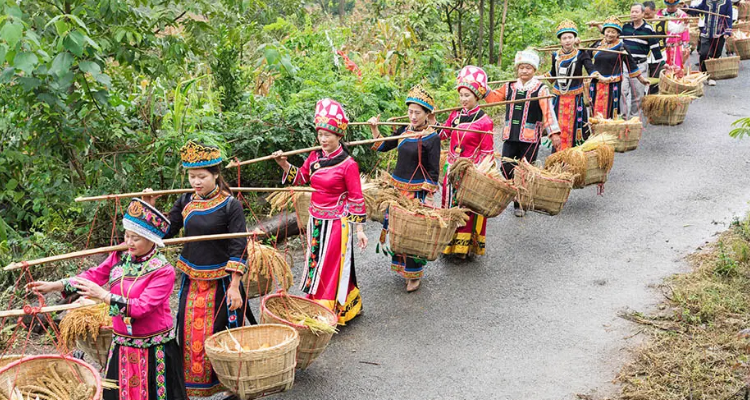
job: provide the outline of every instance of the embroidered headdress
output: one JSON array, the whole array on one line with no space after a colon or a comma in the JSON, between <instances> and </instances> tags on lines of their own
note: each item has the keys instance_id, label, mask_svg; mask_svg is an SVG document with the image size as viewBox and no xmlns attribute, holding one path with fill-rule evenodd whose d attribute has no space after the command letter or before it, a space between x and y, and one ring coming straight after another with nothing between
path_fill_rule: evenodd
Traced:
<instances>
[{"instance_id":1,"label":"embroidered headdress","mask_svg":"<svg viewBox=\"0 0 750 400\"><path fill-rule=\"evenodd\" d=\"M339 136L344 136L348 125L349 121L341 104L329 98L325 98L317 102L315 114L315 128L325 130Z\"/></svg>"},{"instance_id":2,"label":"embroidered headdress","mask_svg":"<svg viewBox=\"0 0 750 400\"><path fill-rule=\"evenodd\" d=\"M520 51L516 53L514 65L517 67L522 64L528 64L532 66L538 70L540 61L539 55L535 52L531 50L527 49L527 50Z\"/></svg>"},{"instance_id":3,"label":"embroidered headdress","mask_svg":"<svg viewBox=\"0 0 750 400\"><path fill-rule=\"evenodd\" d=\"M220 164L222 161L221 153L218 147L200 144L191 140L186 143L180 150L181 161L184 168L204 168Z\"/></svg>"},{"instance_id":4,"label":"embroidered headdress","mask_svg":"<svg viewBox=\"0 0 750 400\"><path fill-rule=\"evenodd\" d=\"M488 93L487 75L483 69L479 67L469 65L471 66L465 66L459 73L457 80L457 90L465 88L471 91L479 99L485 98Z\"/></svg>"},{"instance_id":5,"label":"embroidered headdress","mask_svg":"<svg viewBox=\"0 0 750 400\"><path fill-rule=\"evenodd\" d=\"M421 85L416 85L409 90L405 103L408 104L412 103L417 104L427 109L431 112L435 110L435 101L432 95L425 90Z\"/></svg>"},{"instance_id":6,"label":"embroidered headdress","mask_svg":"<svg viewBox=\"0 0 750 400\"><path fill-rule=\"evenodd\" d=\"M622 31L622 25L620 20L615 16L611 16L606 19L605 20L602 26L602 31L603 33L606 28L611 28L615 29L619 32L621 33Z\"/></svg>"},{"instance_id":7,"label":"embroidered headdress","mask_svg":"<svg viewBox=\"0 0 750 400\"><path fill-rule=\"evenodd\" d=\"M577 38L578 34L577 26L574 21L568 20L564 20L562 21L561 21L557 28L557 36L559 39L561 35L565 33L573 33Z\"/></svg>"},{"instance_id":8,"label":"embroidered headdress","mask_svg":"<svg viewBox=\"0 0 750 400\"><path fill-rule=\"evenodd\" d=\"M165 246L162 239L169 232L170 223L169 219L149 204L139 199L132 199L123 216L123 225L125 229L134 232L161 247Z\"/></svg>"},{"instance_id":9,"label":"embroidered headdress","mask_svg":"<svg viewBox=\"0 0 750 400\"><path fill-rule=\"evenodd\" d=\"M664 0L664 3L667 5L676 5L680 3L682 1L680 0Z\"/></svg>"}]
</instances>

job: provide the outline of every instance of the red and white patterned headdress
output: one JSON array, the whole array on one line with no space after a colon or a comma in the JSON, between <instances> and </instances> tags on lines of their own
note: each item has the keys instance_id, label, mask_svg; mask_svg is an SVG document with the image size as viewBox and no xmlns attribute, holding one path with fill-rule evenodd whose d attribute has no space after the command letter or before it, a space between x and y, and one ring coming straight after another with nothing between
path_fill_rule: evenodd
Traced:
<instances>
[{"instance_id":1,"label":"red and white patterned headdress","mask_svg":"<svg viewBox=\"0 0 750 400\"><path fill-rule=\"evenodd\" d=\"M480 67L468 65L464 67L459 73L457 80L457 89L465 88L473 92L477 98L481 99L485 98L488 92L488 81L486 72Z\"/></svg>"},{"instance_id":2,"label":"red and white patterned headdress","mask_svg":"<svg viewBox=\"0 0 750 400\"><path fill-rule=\"evenodd\" d=\"M325 98L317 102L315 114L315 128L325 130L327 131L343 137L345 134L349 121L341 104L329 98Z\"/></svg>"}]
</instances>

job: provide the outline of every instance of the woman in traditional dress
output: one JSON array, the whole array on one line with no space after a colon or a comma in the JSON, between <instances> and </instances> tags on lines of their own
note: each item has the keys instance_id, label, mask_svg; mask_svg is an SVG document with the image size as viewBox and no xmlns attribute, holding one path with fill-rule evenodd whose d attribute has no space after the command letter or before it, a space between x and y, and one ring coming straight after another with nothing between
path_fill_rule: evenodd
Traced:
<instances>
[{"instance_id":1,"label":"woman in traditional dress","mask_svg":"<svg viewBox=\"0 0 750 400\"><path fill-rule=\"evenodd\" d=\"M220 383L205 352L204 341L214 333L256 322L249 306L241 280L247 268L246 252L247 238L230 239L185 243L176 265L183 273L179 296L177 323L178 340L183 352L184 371L188 394L192 397L209 397L224 389ZM220 174L221 154L219 148L189 141L180 150L182 166L186 169L190 185L196 191L180 196L168 214L171 226L165 238L176 236L184 228L184 236L195 236L246 232L246 221L240 201L233 197L229 187ZM153 204L156 196L144 196L144 200Z\"/></svg>"},{"instance_id":2,"label":"woman in traditional dress","mask_svg":"<svg viewBox=\"0 0 750 400\"><path fill-rule=\"evenodd\" d=\"M545 99L516 103L507 107L503 137L502 158L519 160L523 158L532 163L536 160L542 135L548 133L555 149L559 150L561 146L560 130L551 99ZM504 84L501 88L492 91L487 98L487 102L496 102L510 100L519 100L550 96L549 91L546 86L535 77L540 61L538 54L529 50L517 52L514 62L517 74L517 81ZM515 162L502 161L502 171L506 179L513 179ZM526 214L518 202L514 200L514 214L518 217L522 217Z\"/></svg>"},{"instance_id":3,"label":"woman in traditional dress","mask_svg":"<svg viewBox=\"0 0 750 400\"><path fill-rule=\"evenodd\" d=\"M54 282L35 281L27 285L29 289L42 293L58 291L68 295L76 293L108 304L113 327L113 341L105 368L105 379L116 384L116 388L106 387L103 394L103 400L188 400L184 380L182 356L176 341L170 306L170 297L175 283L175 270L157 248L164 246L162 240L170 226L169 220L157 210L141 200L133 199L123 215L123 224L125 229L124 242L128 247L127 251L112 252L103 263L74 277Z\"/></svg>"},{"instance_id":4,"label":"woman in traditional dress","mask_svg":"<svg viewBox=\"0 0 750 400\"><path fill-rule=\"evenodd\" d=\"M418 199L422 203L433 206L433 196L438 188L440 161L440 137L434 129L429 126L429 119L434 117L433 113L435 106L434 98L418 84L409 91L406 100L410 125L401 127L395 131L393 135L404 135L421 134L422 136L403 139L396 141L386 141L374 144L372 148L380 152L387 152L398 148L397 162L391 177L392 183L405 197ZM424 273L425 261L416 259L402 254L394 254L392 258L391 269L407 280L406 291L412 292L418 289ZM382 137L378 128L379 116L370 119L371 129L374 138ZM387 218L383 229L387 229Z\"/></svg>"},{"instance_id":5,"label":"woman in traditional dress","mask_svg":"<svg viewBox=\"0 0 750 400\"><path fill-rule=\"evenodd\" d=\"M560 144L556 150L563 150L580 144L589 137L590 131L588 124L588 113L584 103L584 89L583 79L574 79L554 80L552 92L556 97L552 100L560 129ZM592 77L602 77L595 69L588 52L576 49L578 34L576 23L569 20L563 20L557 28L557 36L561 44L561 50L552 53L552 64L549 75L554 77L577 76L583 76L583 67Z\"/></svg>"},{"instance_id":6,"label":"woman in traditional dress","mask_svg":"<svg viewBox=\"0 0 750 400\"><path fill-rule=\"evenodd\" d=\"M674 36L666 38L666 64L677 72L686 69L686 65L690 52L690 38L689 27L687 19L681 20L677 19L667 21L667 35ZM657 12L657 17L676 18L689 18L688 14L678 7L680 0L664 0L667 9L662 9Z\"/></svg>"},{"instance_id":7,"label":"woman in traditional dress","mask_svg":"<svg viewBox=\"0 0 750 400\"><path fill-rule=\"evenodd\" d=\"M610 51L600 51L594 50L589 52L594 64L595 69L600 73L601 77L592 81L590 89L590 96L593 108L593 116L611 119L620 114L620 105L621 87L623 76L623 61L627 64L630 79L636 78L644 85L648 85L648 80L642 76L637 63L619 37L622 31L622 26L620 20L612 16L605 20L602 26L603 39L594 43L591 47Z\"/></svg>"},{"instance_id":8,"label":"woman in traditional dress","mask_svg":"<svg viewBox=\"0 0 750 400\"><path fill-rule=\"evenodd\" d=\"M358 315L362 308L361 296L357 284L354 265L354 244L364 250L368 241L363 229L366 218L365 202L362 192L358 165L341 143L349 121L341 104L331 99L323 99L316 104L315 123L318 141L323 149L312 152L300 168L290 164L280 151L276 152L276 161L284 170L282 181L295 185L309 185L316 190L312 193L309 211L310 216L307 228L307 259L300 282L302 291L311 299L337 313L339 325L343 325Z\"/></svg>"},{"instance_id":9,"label":"woman in traditional dress","mask_svg":"<svg viewBox=\"0 0 750 400\"><path fill-rule=\"evenodd\" d=\"M461 110L451 112L444 125L457 128L476 130L487 132L486 134L471 132L443 129L440 133L441 139L450 141L444 169L445 173L442 188L442 208L456 207L455 191L448 178L451 166L460 158L468 158L476 165L480 164L486 157L492 157L494 152L493 131L494 127L492 119L478 106L479 101L486 97L488 90L487 74L482 68L474 66L466 66L459 72L456 88L459 94ZM486 220L481 214L469 213L470 218L465 226L458 228L451 241L442 253L446 255L454 255L459 258L464 259L468 256L485 254L486 230Z\"/></svg>"}]
</instances>

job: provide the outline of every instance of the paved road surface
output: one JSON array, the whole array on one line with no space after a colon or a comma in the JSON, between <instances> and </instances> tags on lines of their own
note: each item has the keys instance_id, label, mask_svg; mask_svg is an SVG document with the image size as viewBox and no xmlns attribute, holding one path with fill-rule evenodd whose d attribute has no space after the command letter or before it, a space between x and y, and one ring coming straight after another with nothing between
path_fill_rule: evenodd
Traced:
<instances>
[{"instance_id":1,"label":"paved road surface","mask_svg":"<svg viewBox=\"0 0 750 400\"><path fill-rule=\"evenodd\" d=\"M574 191L561 215L553 217L533 213L520 220L509 211L488 222L488 254L470 263L454 263L445 260L429 263L421 290L407 295L402 279L389 271L389 261L371 248L355 260L366 313L341 331L324 354L306 371L298 372L294 389L274 398L299 399L574 399L576 393L604 395L615 390L611 382L637 338L625 339L636 330L616 314L625 309L648 310L660 297L651 286L669 275L687 270L683 257L727 226L733 217L745 213L750 195L750 139L736 140L727 136L732 121L750 114L750 63L743 62L740 78L721 82L692 104L685 123L676 127L648 127L637 151L617 155L604 195L598 197L594 187ZM376 241L379 231L375 223L368 223L368 237Z\"/></svg>"}]
</instances>

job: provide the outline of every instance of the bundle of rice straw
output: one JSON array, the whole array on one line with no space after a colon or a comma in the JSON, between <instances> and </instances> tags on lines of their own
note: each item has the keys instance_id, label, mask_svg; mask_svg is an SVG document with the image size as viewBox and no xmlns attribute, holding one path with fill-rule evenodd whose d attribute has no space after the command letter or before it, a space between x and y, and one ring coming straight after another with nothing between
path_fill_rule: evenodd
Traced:
<instances>
[{"instance_id":1,"label":"bundle of rice straw","mask_svg":"<svg viewBox=\"0 0 750 400\"><path fill-rule=\"evenodd\" d=\"M564 171L562 165L555 165L546 170L541 169L529 163L525 159L521 159L516 166L514 172L514 185L520 190L518 199L523 209L547 214L552 216L558 214L562 209L567 200L573 185L575 175L568 171Z\"/></svg>"},{"instance_id":2,"label":"bundle of rice straw","mask_svg":"<svg viewBox=\"0 0 750 400\"><path fill-rule=\"evenodd\" d=\"M93 306L75 309L68 311L61 321L59 326L61 335L60 338L62 342L72 347L76 340L82 340L89 339L96 342L102 327L112 327L112 318L109 314L109 305L102 303Z\"/></svg>"},{"instance_id":3,"label":"bundle of rice straw","mask_svg":"<svg viewBox=\"0 0 750 400\"><path fill-rule=\"evenodd\" d=\"M384 216L383 211L380 209L378 201L379 192L392 187L392 180L391 175L387 172L382 170L378 170L374 179L370 179L363 175L361 176L362 186L362 190L366 205L367 216L371 221L383 222Z\"/></svg>"},{"instance_id":4,"label":"bundle of rice straw","mask_svg":"<svg viewBox=\"0 0 750 400\"><path fill-rule=\"evenodd\" d=\"M659 94L657 95L649 95L645 96L642 102L642 108L650 123L654 125L677 125L683 123L688 110L689 103L697 97L686 94Z\"/></svg>"},{"instance_id":5,"label":"bundle of rice straw","mask_svg":"<svg viewBox=\"0 0 750 400\"><path fill-rule=\"evenodd\" d=\"M247 247L247 263L248 267L247 278L251 282L263 282L274 281L278 283L280 287L287 289L293 285L293 276L290 263L279 251L272 247L250 240Z\"/></svg>"},{"instance_id":6,"label":"bundle of rice straw","mask_svg":"<svg viewBox=\"0 0 750 400\"><path fill-rule=\"evenodd\" d=\"M564 171L570 172L574 174L574 188L582 188L594 184L602 184L606 182L607 176L613 165L614 157L614 149L612 145L606 143L607 140L612 141L617 140L611 135L600 135L591 137L584 144L555 153L549 156L545 161L545 169L550 170L558 165L562 165Z\"/></svg>"}]
</instances>

